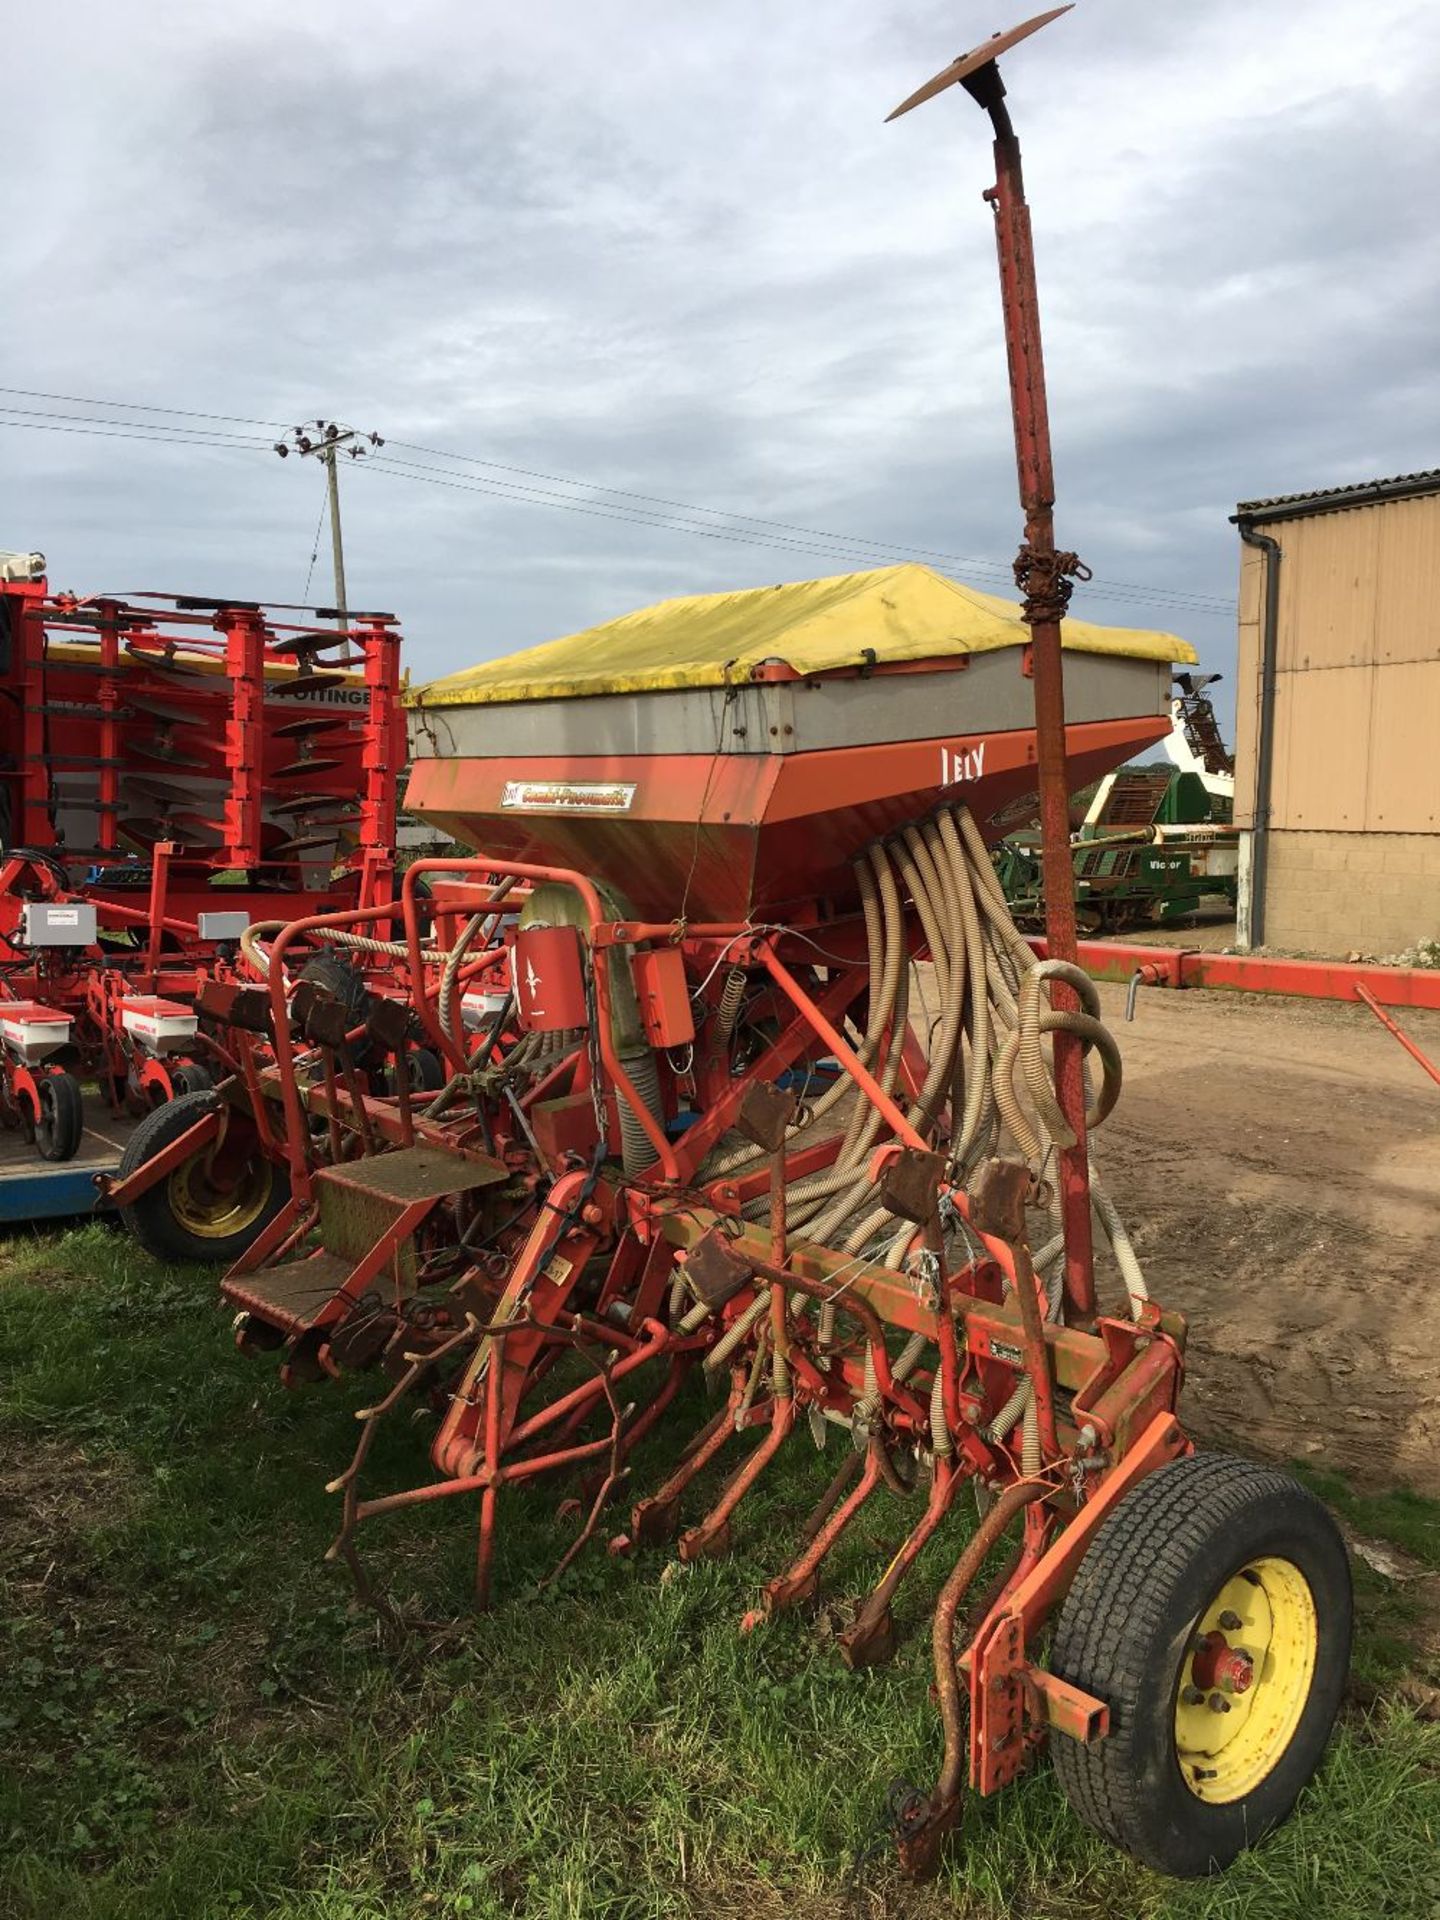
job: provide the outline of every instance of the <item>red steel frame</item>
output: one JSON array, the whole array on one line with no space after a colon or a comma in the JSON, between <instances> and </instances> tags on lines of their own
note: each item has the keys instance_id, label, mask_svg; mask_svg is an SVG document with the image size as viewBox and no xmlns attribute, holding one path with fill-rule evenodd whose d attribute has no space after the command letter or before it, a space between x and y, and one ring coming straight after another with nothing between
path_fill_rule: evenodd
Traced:
<instances>
[{"instance_id":1,"label":"red steel frame","mask_svg":"<svg viewBox=\"0 0 1440 1920\"><path fill-rule=\"evenodd\" d=\"M88 602L51 594L44 580L0 585L11 612L11 679L17 693L12 779L13 845L34 848L56 868L12 856L0 863L0 930L14 932L22 898L93 904L101 930L131 932L140 943L133 952L37 949L0 967L0 997L38 999L71 1015L75 1045L65 1061L100 1077L115 1103L133 1051L121 1034L119 1003L125 992L192 1001L208 977L224 977L230 965L223 951L199 937L199 911L244 909L252 920L355 901L368 908L392 900L399 770L405 755L397 628L389 615L358 615L349 632L278 621L255 606L185 601L144 606L109 595ZM311 665L348 672L358 663L364 714L340 751L355 762L354 851L336 858L343 871L318 878L293 860L299 887L207 885L213 873L285 867L264 845L264 817L280 722L308 718L308 708L267 701L266 690ZM206 852L163 837L150 848L148 892L106 883L134 858L120 843L121 783L125 773L163 775L166 762L127 759L126 729L145 724L146 699L193 701L198 686L210 694L229 683L222 737L198 750L214 757L203 777L226 782L218 848ZM65 847L53 816L66 802L54 776L77 767L94 768L93 796L70 803L95 813L94 845L79 854ZM153 1101L174 1097L169 1060L136 1052L132 1098ZM11 1094L24 1099L29 1078L5 1061ZM51 713L66 718L65 745L56 745L46 721ZM165 675L172 660L182 668L178 695L168 688ZM198 726L209 714L202 702L189 715ZM190 765L194 748L177 757L177 769ZM51 657L50 635L67 645Z\"/></svg>"},{"instance_id":2,"label":"red steel frame","mask_svg":"<svg viewBox=\"0 0 1440 1920\"><path fill-rule=\"evenodd\" d=\"M1077 952L1080 965L1096 980L1125 982L1137 978L1141 985L1176 989L1199 988L1335 1000L1373 999L1386 1006L1440 1011L1440 970L1206 951L1181 948L1166 948L1108 940L1079 942ZM1036 936L1029 943L1042 959L1050 952L1047 940Z\"/></svg>"},{"instance_id":3,"label":"red steel frame","mask_svg":"<svg viewBox=\"0 0 1440 1920\"><path fill-rule=\"evenodd\" d=\"M712 979L723 961L768 977L791 1016L745 1075L714 1080L699 1121L673 1142L653 1119L645 1128L657 1158L649 1173L618 1183L577 1168L559 1175L516 1250L488 1314L490 1325L454 1387L431 1454L442 1478L404 1491L360 1498L357 1461L336 1484L346 1499L335 1554L355 1565L354 1530L369 1517L441 1498L478 1494L476 1593L488 1596L502 1488L611 1455L612 1470L669 1403L685 1371L714 1343L714 1329L686 1334L656 1317L673 1262L719 1231L788 1336L787 1295L834 1303L861 1328L892 1439L927 1431L926 1397L895 1380L883 1338L886 1326L925 1334L936 1343L955 1460L937 1461L925 1512L841 1643L853 1666L884 1656L892 1640L890 1600L972 1474L1003 1487L1015 1466L980 1430L1020 1376L1030 1378L1044 1413L1040 1476L1013 1482L946 1582L936 1626L936 1677L946 1731L946 1764L924 1820L908 1829L901 1849L914 1868L930 1864L957 1811L966 1749L955 1707L956 1674L967 1675L977 1725L992 1730L969 1748L971 1779L991 1792L1019 1771L1039 1720L1082 1740L1104 1737L1105 1708L1040 1669L1026 1648L1065 1590L1101 1516L1145 1471L1189 1448L1173 1417L1182 1371L1183 1324L1149 1307L1139 1321L1029 1322L1035 1281L1025 1251L979 1225L964 1190L944 1191L981 1251L968 1269L941 1277L939 1296L928 1305L905 1276L742 1224L737 1212L773 1175L701 1181L700 1164L758 1082L817 1055L838 1059L896 1136L871 1173L879 1181L890 1157L926 1145L846 1040L839 1022L862 977L862 943L843 919L825 923L828 954L851 947L856 960L813 990L796 973L806 963L804 938L741 924L613 921L589 877L574 869L484 856L418 862L407 874L397 902L293 921L270 947L268 983L274 1050L246 1072L257 1105L278 1104L293 1198L226 1282L233 1302L253 1305L265 1266L301 1245L315 1218L316 1181L334 1176L314 1164L310 1115L364 1132L372 1147L417 1142L484 1159L469 1122L420 1116L297 1070L285 961L325 934L398 918L409 961L410 1002L428 1036L461 1069L468 1064L438 1020L439 962L427 958L426 924L522 901L534 885L564 884L583 901L589 952L648 944L680 946L692 978ZM732 1513L793 1428L801 1407L852 1408L863 1386L859 1359L823 1371L793 1342L791 1386L742 1406L743 1366L733 1373L727 1413L653 1499L639 1503L623 1545L667 1536L683 1489L738 1428L764 1428L763 1442L731 1476L711 1513L679 1541L682 1559L724 1549ZM888 1469L878 1429L853 1487L822 1515L796 1562L764 1590L765 1613L812 1595L822 1562ZM1029 1507L1024 1547L1011 1577L958 1665L950 1648L956 1608L987 1548L1021 1507ZM404 1205L310 1326L335 1330L434 1210L430 1197ZM632 1372L660 1357L670 1362L664 1385L623 1439L574 1441L576 1428ZM522 1403L556 1349L579 1338L616 1355L604 1372L526 1417ZM611 1041L607 966L594 965L594 1049L606 1096L645 1111ZM569 1300L576 1278L605 1252L611 1269L595 1308L579 1315ZM1080 1471L1096 1482L1079 1513L1057 1528L1054 1510ZM166 1173L214 1136L210 1116L163 1157ZM783 1157L786 1179L827 1164L815 1149ZM506 954L503 943L466 961L461 978L477 978ZM632 1302L624 1328L602 1319L608 1298ZM1063 1423L1052 1391L1057 1381L1070 1392ZM1076 1444L1095 1450L1093 1465L1076 1469ZM424 877L443 883L433 902L419 892ZM723 1324L734 1327L748 1295L740 1295ZM516 1133L494 1150L526 1149ZM335 1370L323 1343L317 1365Z\"/></svg>"}]
</instances>

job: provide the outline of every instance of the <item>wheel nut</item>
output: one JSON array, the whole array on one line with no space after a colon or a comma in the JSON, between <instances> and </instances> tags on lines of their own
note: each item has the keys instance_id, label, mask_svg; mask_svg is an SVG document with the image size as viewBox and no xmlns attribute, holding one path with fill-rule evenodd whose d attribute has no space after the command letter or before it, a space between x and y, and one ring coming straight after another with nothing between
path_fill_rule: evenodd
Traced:
<instances>
[{"instance_id":1,"label":"wheel nut","mask_svg":"<svg viewBox=\"0 0 1440 1920\"><path fill-rule=\"evenodd\" d=\"M1231 1703L1221 1693L1217 1692L1210 1695L1209 1700L1209 1705L1212 1711L1219 1713L1227 1713L1231 1711Z\"/></svg>"},{"instance_id":2,"label":"wheel nut","mask_svg":"<svg viewBox=\"0 0 1440 1920\"><path fill-rule=\"evenodd\" d=\"M1193 1707L1202 1704L1206 1697L1201 1689L1191 1684L1184 1687L1181 1694L1182 1704Z\"/></svg>"},{"instance_id":3,"label":"wheel nut","mask_svg":"<svg viewBox=\"0 0 1440 1920\"><path fill-rule=\"evenodd\" d=\"M1237 1631L1243 1624L1240 1616L1232 1610L1226 1609L1219 1617L1218 1625L1227 1632Z\"/></svg>"}]
</instances>

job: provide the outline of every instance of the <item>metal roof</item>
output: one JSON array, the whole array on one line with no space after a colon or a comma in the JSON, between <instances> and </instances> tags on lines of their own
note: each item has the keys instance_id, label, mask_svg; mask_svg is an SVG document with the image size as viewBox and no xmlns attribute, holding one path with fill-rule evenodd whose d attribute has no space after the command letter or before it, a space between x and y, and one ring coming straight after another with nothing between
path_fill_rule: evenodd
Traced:
<instances>
[{"instance_id":1,"label":"metal roof","mask_svg":"<svg viewBox=\"0 0 1440 1920\"><path fill-rule=\"evenodd\" d=\"M1278 520L1440 492L1440 468L1411 474L1294 494L1240 502L1231 521Z\"/></svg>"}]
</instances>

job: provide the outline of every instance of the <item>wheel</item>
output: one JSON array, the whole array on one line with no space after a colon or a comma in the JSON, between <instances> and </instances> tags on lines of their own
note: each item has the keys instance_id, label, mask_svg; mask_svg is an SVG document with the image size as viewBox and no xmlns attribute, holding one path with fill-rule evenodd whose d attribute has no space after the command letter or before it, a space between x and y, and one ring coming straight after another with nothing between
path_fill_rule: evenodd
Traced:
<instances>
[{"instance_id":1,"label":"wheel","mask_svg":"<svg viewBox=\"0 0 1440 1920\"><path fill-rule=\"evenodd\" d=\"M340 1001L346 1010L349 1026L357 1025L363 1017L370 997L361 972L344 954L334 949L315 953L303 968L299 978L315 983Z\"/></svg>"},{"instance_id":2,"label":"wheel","mask_svg":"<svg viewBox=\"0 0 1440 1920\"><path fill-rule=\"evenodd\" d=\"M433 1050L426 1048L409 1048L404 1057L411 1090L418 1093L434 1093L446 1083L446 1074L440 1058ZM394 1093L398 1087L398 1067L394 1063L386 1069L384 1079L386 1090Z\"/></svg>"},{"instance_id":3,"label":"wheel","mask_svg":"<svg viewBox=\"0 0 1440 1920\"><path fill-rule=\"evenodd\" d=\"M180 1097L186 1094L208 1091L214 1086L214 1079L208 1068L195 1062L187 1061L175 1066L171 1071L171 1079L175 1094Z\"/></svg>"},{"instance_id":4,"label":"wheel","mask_svg":"<svg viewBox=\"0 0 1440 1920\"><path fill-rule=\"evenodd\" d=\"M227 1191L212 1185L205 1173L202 1153L191 1157L120 1211L127 1230L156 1258L168 1262L232 1263L248 1248L289 1199L289 1177L281 1167L264 1157L256 1146L234 1187ZM116 1177L122 1181L183 1134L217 1104L217 1096L207 1090L186 1094L148 1114L130 1135ZM246 1123L232 1114L231 1131Z\"/></svg>"},{"instance_id":5,"label":"wheel","mask_svg":"<svg viewBox=\"0 0 1440 1920\"><path fill-rule=\"evenodd\" d=\"M1169 1874L1189 1878L1220 1869L1287 1817L1322 1756L1344 1690L1351 1641L1352 1599L1348 1557L1334 1520L1314 1496L1281 1471L1220 1455L1198 1454L1159 1469L1126 1496L1094 1537L1060 1613L1050 1656L1053 1672L1110 1705L1111 1733L1091 1747L1058 1735L1052 1742L1053 1761L1071 1804L1082 1819L1147 1864Z\"/></svg>"},{"instance_id":6,"label":"wheel","mask_svg":"<svg viewBox=\"0 0 1440 1920\"><path fill-rule=\"evenodd\" d=\"M78 1150L84 1130L83 1097L79 1082L68 1072L60 1071L45 1075L37 1081L39 1112L35 1128L35 1144L43 1159L54 1162L69 1161Z\"/></svg>"},{"instance_id":7,"label":"wheel","mask_svg":"<svg viewBox=\"0 0 1440 1920\"><path fill-rule=\"evenodd\" d=\"M347 1028L354 1028L364 1021L372 997L365 983L363 972L340 950L326 950L313 955L301 970L300 979L315 983L339 1001L345 1011ZM362 1038L350 1051L351 1063L363 1069L375 1054L371 1043Z\"/></svg>"}]
</instances>

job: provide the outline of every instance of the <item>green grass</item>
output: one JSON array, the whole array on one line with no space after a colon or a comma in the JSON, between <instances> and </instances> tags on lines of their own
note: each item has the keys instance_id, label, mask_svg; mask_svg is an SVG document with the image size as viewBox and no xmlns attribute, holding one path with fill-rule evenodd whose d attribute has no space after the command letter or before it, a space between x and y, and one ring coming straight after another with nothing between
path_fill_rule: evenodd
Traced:
<instances>
[{"instance_id":1,"label":"green grass","mask_svg":"<svg viewBox=\"0 0 1440 1920\"><path fill-rule=\"evenodd\" d=\"M928 1635L910 1632L891 1668L848 1675L811 1619L791 1617L742 1638L736 1625L762 1577L778 1568L829 1467L801 1441L741 1512L732 1560L672 1574L662 1552L620 1562L592 1552L551 1592L534 1591L572 1535L555 1511L564 1487L513 1495L503 1507L497 1608L480 1618L465 1607L474 1514L458 1501L376 1523L366 1555L410 1625L389 1633L320 1562L335 1516L322 1484L348 1455L373 1380L284 1393L268 1364L236 1355L209 1276L164 1274L122 1238L93 1227L0 1248L0 1545L6 1644L0 1684L0 1915L72 1920L394 1920L394 1916L841 1916L1159 1920L1363 1920L1440 1915L1440 1730L1398 1704L1406 1674L1438 1678L1420 1644L1420 1604L1362 1569L1361 1691L1295 1819L1216 1882L1176 1885L1135 1866L1076 1822L1046 1767L990 1802L972 1802L942 1880L916 1890L895 1875L877 1820L890 1778L933 1779L940 1730L928 1697ZM1351 1525L1434 1566L1440 1509L1406 1494L1364 1500L1328 1480L1322 1487ZM830 1593L860 1591L909 1524L906 1507L872 1503L829 1572ZM399 1419L373 1452L376 1485L422 1478L425 1431ZM920 1622L954 1540L911 1583L901 1626ZM635 1478L651 1485L674 1436L652 1446ZM697 1426L707 1411L697 1394L676 1417Z\"/></svg>"}]
</instances>

